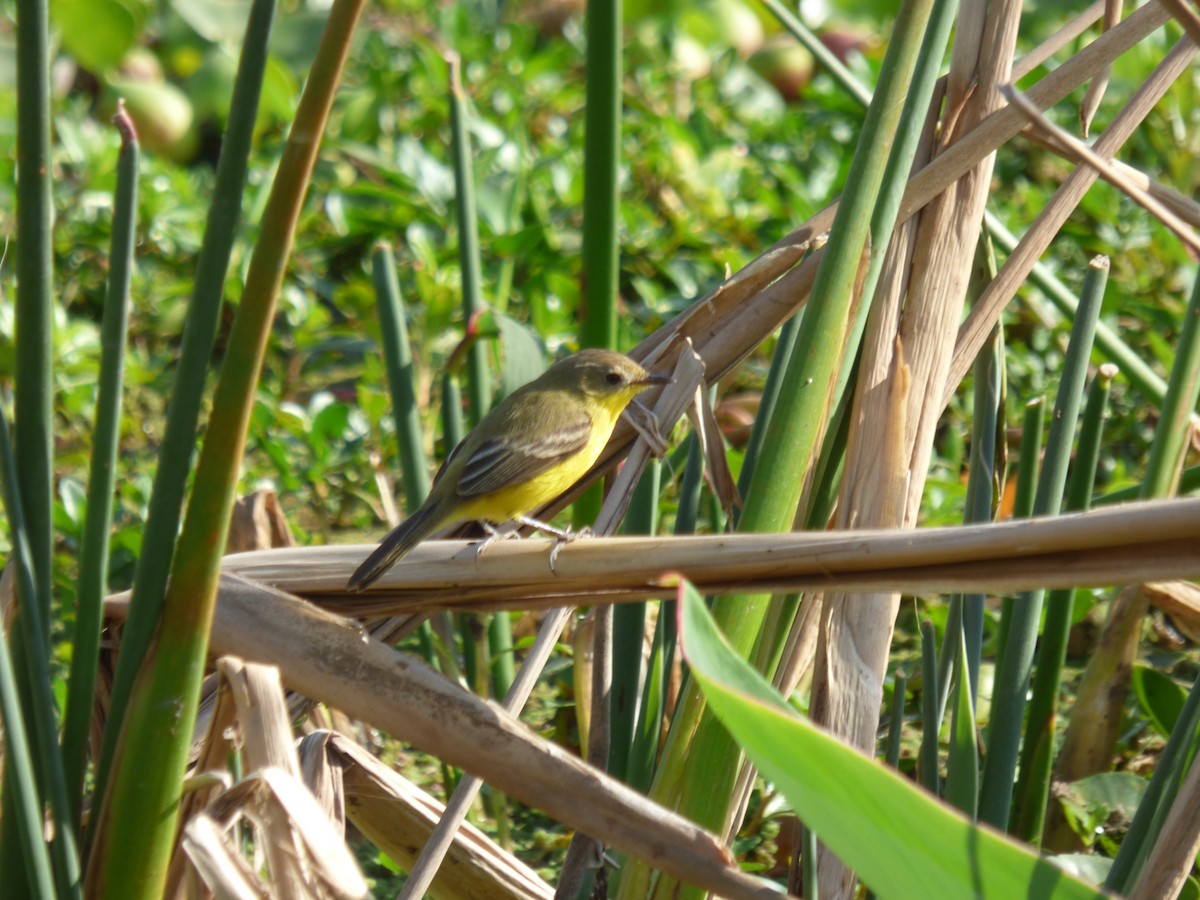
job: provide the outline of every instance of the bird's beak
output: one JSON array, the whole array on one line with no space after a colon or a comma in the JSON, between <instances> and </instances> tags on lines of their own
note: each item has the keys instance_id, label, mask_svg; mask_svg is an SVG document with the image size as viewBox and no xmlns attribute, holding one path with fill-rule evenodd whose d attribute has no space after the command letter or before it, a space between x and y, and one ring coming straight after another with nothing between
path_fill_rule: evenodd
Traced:
<instances>
[{"instance_id":1,"label":"bird's beak","mask_svg":"<svg viewBox=\"0 0 1200 900\"><path fill-rule=\"evenodd\" d=\"M638 383L646 385L662 385L673 384L674 380L671 376L667 375L652 373Z\"/></svg>"}]
</instances>

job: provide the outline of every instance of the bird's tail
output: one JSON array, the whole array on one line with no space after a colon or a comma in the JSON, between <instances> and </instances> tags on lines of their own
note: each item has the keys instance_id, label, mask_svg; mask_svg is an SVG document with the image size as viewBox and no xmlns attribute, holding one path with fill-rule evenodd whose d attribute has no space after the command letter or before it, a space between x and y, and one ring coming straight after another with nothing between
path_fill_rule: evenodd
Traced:
<instances>
[{"instance_id":1,"label":"bird's tail","mask_svg":"<svg viewBox=\"0 0 1200 900\"><path fill-rule=\"evenodd\" d=\"M379 578L400 559L442 524L436 510L436 504L426 504L386 535L379 545L351 576L346 587L357 592L365 589Z\"/></svg>"}]
</instances>

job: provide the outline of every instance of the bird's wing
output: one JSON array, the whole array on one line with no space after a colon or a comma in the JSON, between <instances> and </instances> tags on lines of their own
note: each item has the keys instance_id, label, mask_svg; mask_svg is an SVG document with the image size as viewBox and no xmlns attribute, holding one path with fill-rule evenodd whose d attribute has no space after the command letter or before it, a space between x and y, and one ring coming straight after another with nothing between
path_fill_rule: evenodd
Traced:
<instances>
[{"instance_id":1,"label":"bird's wing","mask_svg":"<svg viewBox=\"0 0 1200 900\"><path fill-rule=\"evenodd\" d=\"M458 476L457 493L461 496L476 496L492 493L530 479L583 449L587 445L592 429L592 422L582 407L577 415L564 422L549 435L535 438L529 436L534 430L520 431L509 437L483 441L465 462Z\"/></svg>"}]
</instances>

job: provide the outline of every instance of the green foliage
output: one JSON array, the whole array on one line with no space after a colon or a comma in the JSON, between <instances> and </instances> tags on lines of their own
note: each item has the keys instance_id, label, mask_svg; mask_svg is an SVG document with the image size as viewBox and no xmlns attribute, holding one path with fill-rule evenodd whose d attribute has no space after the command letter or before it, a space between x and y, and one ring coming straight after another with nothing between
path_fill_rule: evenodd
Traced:
<instances>
[{"instance_id":1,"label":"green foliage","mask_svg":"<svg viewBox=\"0 0 1200 900\"><path fill-rule=\"evenodd\" d=\"M1132 683L1140 709L1160 735L1169 736L1173 731L1185 703L1187 692L1169 676L1148 666L1135 666L1132 675Z\"/></svg>"},{"instance_id":2,"label":"green foliage","mask_svg":"<svg viewBox=\"0 0 1200 900\"><path fill-rule=\"evenodd\" d=\"M1147 784L1145 779L1128 772L1112 772L1089 776L1069 785L1059 799L1067 815L1068 821L1085 846L1091 847L1097 837L1113 830L1124 830L1132 818L1146 790Z\"/></svg>"},{"instance_id":3,"label":"green foliage","mask_svg":"<svg viewBox=\"0 0 1200 900\"><path fill-rule=\"evenodd\" d=\"M396 0L381 5L359 36L302 216L255 407L241 488L273 487L302 542L357 540L380 531L374 453L389 471L397 448L368 261L378 239L395 246L414 354L417 399L431 458L443 458L442 374L464 332L444 49L462 54L487 310L477 323L503 393L576 341L581 301L584 61L579 18L548 28L531 4L509 4L493 27L479 27L486 3L437 4ZM149 152L141 160L135 273L109 582L113 590L129 587L141 542L156 454L177 369L180 341L245 14L243 3L54 0L50 14L58 37L54 99L55 432L54 691L61 701L71 648L61 641L73 621L105 283L118 140L106 122L118 93L136 108ZM628 9L620 167L618 341L624 349L692 302L841 192L862 115L822 71L817 72L799 103L789 103L728 41L713 2L673 20L669 3ZM1075 288L1090 256L1104 250L1114 261L1102 318L1162 374L1172 363L1194 266L1176 241L1115 190L1100 184L1072 217L1046 263ZM222 359L267 192L325 14L324 3L289 0L272 40L247 194L213 362ZM1025 402L1057 387L1069 325L1031 288L1006 319L1008 392L1001 422L1016 430ZM1193 70L1121 155L1191 196L1200 188L1200 78ZM1079 837L1109 854L1118 847L1141 776L1122 772L1076 782L1061 800ZM940 427L922 508L922 525L959 522L965 497L969 403L959 398ZM1137 481L1158 414L1118 377L1100 467L1101 490ZM1014 225L1038 213L1067 165L1039 147L1019 142L1000 151L996 173L1005 220ZM1152 761L1182 708L1183 693L1172 676L1138 665L1121 763L1145 753ZM1157 36L1120 60L1096 124L1101 129L1167 47ZM910 672L913 697L923 690L916 645L917 607L946 634L945 606L939 601L904 604L892 661ZM0 384L14 375L13 271L0 269ZM14 113L11 36L0 28L0 134L12 134ZM12 232L15 160L11 151L0 156L0 227ZM724 393L760 392L768 355L761 351L724 385ZM1025 18L1030 42L1061 24L1061 11L1042 5ZM1083 635L1104 613L1093 594L1078 594L1073 623ZM1167 648L1149 662L1190 677L1196 653ZM774 838L766 814L737 844L756 854ZM675 515L680 473L666 468L661 517ZM849 62L864 81L873 82L881 54L870 49ZM528 857L558 856L562 843L555 836L529 840ZM991 665L984 664L976 717L988 723ZM900 734L901 770L913 770L913 724ZM985 654L995 650L997 613L985 614ZM569 701L542 696L543 708L570 710ZM968 754L966 727L953 734L958 753ZM570 715L558 716L563 741L571 740ZM729 453L736 474L742 460L739 445ZM954 700L964 717L969 699L958 691ZM0 555L12 550L2 529Z\"/></svg>"},{"instance_id":4,"label":"green foliage","mask_svg":"<svg viewBox=\"0 0 1200 900\"><path fill-rule=\"evenodd\" d=\"M793 712L762 678L738 656L717 630L699 595L685 582L680 587L684 651L714 709L764 775L783 792L797 812L848 865L855 869L878 896L886 898L963 897L1103 897L1100 891L1070 877L1024 847L970 822L888 769L846 747ZM820 771L821 778L804 778L805 772Z\"/></svg>"},{"instance_id":5,"label":"green foliage","mask_svg":"<svg viewBox=\"0 0 1200 900\"><path fill-rule=\"evenodd\" d=\"M395 240L420 368L434 372L450 350L459 316L442 40L462 52L471 109L486 294L502 264L514 265L512 310L556 350L574 334L579 292L582 57L568 38L540 33L531 11L520 9L494 33L482 34L457 18L408 2L385 13L392 27L363 30L310 194L263 387L276 406L329 391L348 398L355 385L381 385L367 341L376 332L366 258L374 238ZM712 74L683 84L673 63L659 60L670 40L643 28L627 48L621 267L623 346L720 280L725 264L735 269L839 192L859 116L818 73L802 106L745 102L768 87L717 39L704 43ZM61 449L67 456L86 447L87 385L96 365L95 323L103 294L108 211L115 170L115 137L94 117L85 91L57 98L55 120L61 176L56 183L56 265L75 275L63 288L57 371L67 432ZM211 170L149 156L143 163L129 374L131 394L124 430L125 464L146 471L140 436L158 431L188 284L181 280L198 249ZM242 20L221 23L226 4L182 3L150 16L131 8L139 45L152 38L165 79L196 98L196 85L211 78L226 84L232 58L227 50ZM1128 247L1142 246L1136 269L1114 254L1113 282L1124 285L1121 313L1153 324L1139 331L1152 359L1166 360L1182 305L1175 241L1118 234ZM264 97L259 161L251 164L250 212L260 207L262 177L278 148L319 14L301 5L280 21ZM1009 327L1010 416L1025 399L1046 389L1060 362L1054 336L1020 308ZM1159 133L1194 134L1195 109L1178 100L1136 138L1137 153L1180 175L1179 189L1197 185L1191 144L1153 139ZM1014 221L1036 210L1058 164L1035 147L1027 156L1002 152L999 163ZM336 522L360 528L369 523L369 506L353 502L370 475L362 456L345 473L346 488L315 502ZM1080 236L1097 232L1101 218L1127 229L1147 228L1141 215L1108 215L1118 195L1099 185L1077 219ZM1120 381L1115 387L1114 445L1139 453L1148 432ZM954 521L961 463L952 452L926 498L935 521ZM269 454L255 451L249 458L245 484L277 479ZM313 508L312 488L282 485L286 507ZM1089 238L1079 251L1056 243L1070 263L1112 245ZM221 112L197 101L196 119L219 125ZM515 216L508 216L508 195L518 181L524 185ZM0 180L0 208L12 209L8 175ZM389 440L391 423L367 409ZM87 9L91 0L70 0L70 6ZM65 327L79 335L66 344Z\"/></svg>"}]
</instances>

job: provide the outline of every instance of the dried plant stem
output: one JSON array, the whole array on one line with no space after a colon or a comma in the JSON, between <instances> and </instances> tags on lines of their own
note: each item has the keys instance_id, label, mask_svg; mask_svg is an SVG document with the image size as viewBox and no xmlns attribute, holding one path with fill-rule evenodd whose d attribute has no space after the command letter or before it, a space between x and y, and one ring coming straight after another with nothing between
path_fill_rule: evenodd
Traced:
<instances>
[{"instance_id":1,"label":"dried plant stem","mask_svg":"<svg viewBox=\"0 0 1200 900\"><path fill-rule=\"evenodd\" d=\"M1200 766L1193 762L1178 792L1172 801L1171 808L1158 839L1144 865L1137 881L1129 894L1130 900L1154 900L1158 898L1178 896L1200 849Z\"/></svg>"},{"instance_id":2,"label":"dried plant stem","mask_svg":"<svg viewBox=\"0 0 1200 900\"><path fill-rule=\"evenodd\" d=\"M960 329L942 401L944 407L957 385L965 375L1000 314L1058 231L1098 176L1093 168L1081 165L1068 176L1008 258L997 277L979 299ZM1094 151L1104 157L1111 157L1124 143L1189 64L1197 48L1185 38L1176 44L1098 140ZM1013 115L1021 115L1013 108Z\"/></svg>"},{"instance_id":3,"label":"dried plant stem","mask_svg":"<svg viewBox=\"0 0 1200 900\"><path fill-rule=\"evenodd\" d=\"M1001 86L1001 91L1009 102L1024 114L1033 126L1049 139L1063 155L1092 167L1103 178L1132 199L1157 218L1195 252L1200 253L1200 237L1193 231L1169 209L1132 180L1111 161L1098 154L1087 145L1047 119L1027 97L1010 85Z\"/></svg>"},{"instance_id":4,"label":"dried plant stem","mask_svg":"<svg viewBox=\"0 0 1200 900\"><path fill-rule=\"evenodd\" d=\"M1059 517L896 532L892 530L587 539L563 548L552 574L545 563L550 542L533 539L494 545L476 560L472 544L459 541L427 541L363 595L347 595L344 581L361 558L363 548L351 545L271 550L226 557L225 571L316 599L347 615L382 614L426 608L483 609L498 607L536 609L565 605L564 597L619 600L672 596L657 580L664 571L678 571L705 593L729 590L781 591L820 587L854 590L899 590L910 592L1016 590L1038 587L1080 586L1194 577L1200 572L1200 498L1138 502Z\"/></svg>"},{"instance_id":5,"label":"dried plant stem","mask_svg":"<svg viewBox=\"0 0 1200 900\"><path fill-rule=\"evenodd\" d=\"M483 779L474 775L463 775L409 874L397 900L423 897L431 885L465 818L483 783ZM574 612L574 607L552 610L540 625L538 635L504 701L503 709L515 715L522 709L557 643L558 637Z\"/></svg>"},{"instance_id":6,"label":"dried plant stem","mask_svg":"<svg viewBox=\"0 0 1200 900\"><path fill-rule=\"evenodd\" d=\"M839 527L914 528L932 452L934 430L943 408L940 403L975 254L994 163L993 153L981 155L961 177L936 196L921 213L910 264L890 282L897 289L875 297L860 369L838 514ZM825 598L815 666L811 714L814 720L862 751L873 751L899 593L884 591L860 596L836 593ZM952 152L962 137L1001 106L993 87L1010 79L1021 6L1014 0L1000 0L986 5L968 4L960 8L935 157ZM840 898L853 895L854 876L836 856L822 846L818 863L821 894Z\"/></svg>"},{"instance_id":7,"label":"dried plant stem","mask_svg":"<svg viewBox=\"0 0 1200 900\"><path fill-rule=\"evenodd\" d=\"M286 686L411 743L447 762L474 772L505 792L666 871L729 898L776 900L775 887L739 871L717 839L678 815L654 806L642 796L584 763L568 751L542 739L510 715L453 684L428 667L372 639L356 624L264 586L228 577L213 622L211 647L216 654L228 654L278 667Z\"/></svg>"},{"instance_id":8,"label":"dried plant stem","mask_svg":"<svg viewBox=\"0 0 1200 900\"><path fill-rule=\"evenodd\" d=\"M1106 162L1107 167L1135 188L1147 194L1194 228L1200 229L1200 203L1177 190L1156 180L1141 170L1118 159L1111 159ZM1027 140L1073 162L1077 162L1081 159L1078 154L1066 150L1057 142L1048 139L1035 130L1027 128L1023 133Z\"/></svg>"},{"instance_id":9,"label":"dried plant stem","mask_svg":"<svg viewBox=\"0 0 1200 900\"><path fill-rule=\"evenodd\" d=\"M1195 9L1184 0L1163 0L1163 4L1171 14L1179 23L1194 43L1200 45L1200 18Z\"/></svg>"},{"instance_id":10,"label":"dried plant stem","mask_svg":"<svg viewBox=\"0 0 1200 900\"><path fill-rule=\"evenodd\" d=\"M1111 73L1111 64L1094 76L1089 84L1079 108L1079 119L1082 132L1085 138L1089 135L1092 120L1103 99ZM1103 28L1106 32L1119 22L1122 10L1122 0L1104 0Z\"/></svg>"}]
</instances>

